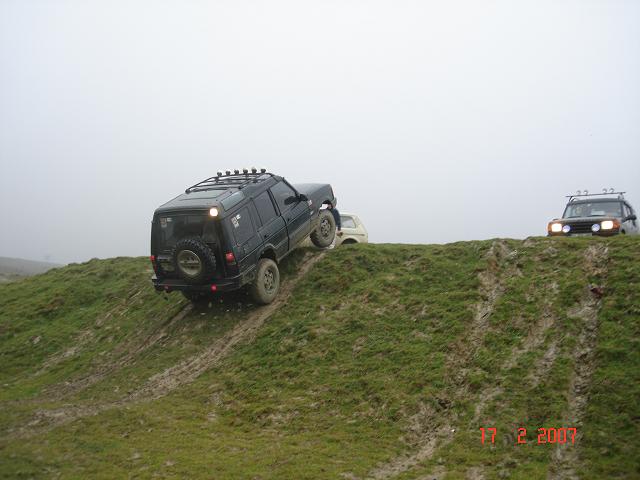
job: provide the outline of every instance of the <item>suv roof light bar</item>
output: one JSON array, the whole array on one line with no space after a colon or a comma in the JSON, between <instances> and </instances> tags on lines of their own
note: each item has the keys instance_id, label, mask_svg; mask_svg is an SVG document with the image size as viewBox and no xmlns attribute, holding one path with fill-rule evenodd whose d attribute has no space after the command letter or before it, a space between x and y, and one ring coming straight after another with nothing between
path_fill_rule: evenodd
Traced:
<instances>
[{"instance_id":1,"label":"suv roof light bar","mask_svg":"<svg viewBox=\"0 0 640 480\"><path fill-rule=\"evenodd\" d=\"M266 180L265 176L272 177L275 175L265 170L267 169L261 169L265 172L257 173L228 174L224 176L219 175L217 176L208 178L184 190L186 194L197 191L202 191L223 188L235 187L241 189L248 185L262 180Z\"/></svg>"},{"instance_id":2,"label":"suv roof light bar","mask_svg":"<svg viewBox=\"0 0 640 480\"><path fill-rule=\"evenodd\" d=\"M567 197L571 203L575 198L580 197L606 196L611 195L618 195L618 199L623 199L626 192L617 192L613 189L609 189L609 191L605 191L608 189L603 189L603 193L596 193L590 194L586 189L583 194L579 189L578 194L569 195L565 196Z\"/></svg>"}]
</instances>

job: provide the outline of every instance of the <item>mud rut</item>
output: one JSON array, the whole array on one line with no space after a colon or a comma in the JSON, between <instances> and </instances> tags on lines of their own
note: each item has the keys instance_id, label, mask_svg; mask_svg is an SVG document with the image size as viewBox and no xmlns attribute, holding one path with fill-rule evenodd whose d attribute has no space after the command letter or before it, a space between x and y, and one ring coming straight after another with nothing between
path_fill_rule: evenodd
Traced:
<instances>
[{"instance_id":1,"label":"mud rut","mask_svg":"<svg viewBox=\"0 0 640 480\"><path fill-rule=\"evenodd\" d=\"M493 243L487 254L488 270L479 274L481 299L476 305L473 319L468 334L470 345L465 354L451 354L447 362L450 367L456 367L460 370L455 382L458 386L452 398L462 398L468 395L466 384L467 364L481 346L497 301L504 294L506 279L523 274L509 261L517 255L517 251L510 250L505 242L498 240ZM377 480L393 478L432 458L436 451L453 441L456 429L465 427L458 425L456 415L449 410L437 414L433 409L420 405L420 411L409 420L411 436L418 437L413 452L401 455L384 464L378 466L370 472L367 478ZM564 424L578 427L579 432L587 401L589 385L594 369L594 351L596 343L598 322L597 315L601 301L587 287L578 305L570 312L570 316L581 322L579 340L574 352L575 369L569 393L568 410ZM551 306L557 296L558 284L551 284L542 309L542 314L521 344L513 350L499 370L506 372L515 366L521 356L542 346L548 329L552 328L556 322ZM577 479L575 473L578 457L577 445L580 437L579 433L575 446L559 445L554 452L548 480ZM544 354L536 363L526 379L533 386L537 385L550 369L556 358L558 346L556 340L552 340ZM586 273L592 275L605 275L608 252L605 246L592 246L585 251L584 260ZM488 405L503 391L501 378L474 395L476 407L471 424L476 423ZM445 466L436 466L432 473L420 478L434 480L443 478L448 473ZM470 467L465 474L467 479L485 479L483 467Z\"/></svg>"},{"instance_id":2,"label":"mud rut","mask_svg":"<svg viewBox=\"0 0 640 480\"><path fill-rule=\"evenodd\" d=\"M92 416L109 409L125 407L130 404L161 398L182 386L192 382L206 371L214 367L232 351L236 345L252 341L265 321L286 303L296 285L326 253L306 254L302 261L295 276L283 283L277 299L269 305L258 308L204 350L149 378L146 383L124 397L114 402L89 405L70 405L55 409L37 411L35 417L12 433L8 436L26 438L87 416ZM105 366L92 375L81 378L53 393L54 396L63 396L69 393L80 390L100 380L119 367L132 362L137 355L168 335L169 326L180 322L193 310L193 306L189 304L141 343L136 346L115 364Z\"/></svg>"},{"instance_id":3,"label":"mud rut","mask_svg":"<svg viewBox=\"0 0 640 480\"><path fill-rule=\"evenodd\" d=\"M580 303L568 314L579 321L581 326L577 344L573 352L574 364L574 370L569 391L568 407L563 424L577 428L577 432L575 445L559 444L553 454L551 467L548 476L548 480L573 479L579 478L576 474L579 458L579 445L583 434L582 423L589 396L589 389L595 368L595 350L597 343L598 325L598 314L601 304L601 294L595 295L589 286L583 293ZM601 246L590 246L585 253L585 262L588 274L604 277L606 273L608 254L607 247ZM602 285L595 287L602 289Z\"/></svg>"}]
</instances>

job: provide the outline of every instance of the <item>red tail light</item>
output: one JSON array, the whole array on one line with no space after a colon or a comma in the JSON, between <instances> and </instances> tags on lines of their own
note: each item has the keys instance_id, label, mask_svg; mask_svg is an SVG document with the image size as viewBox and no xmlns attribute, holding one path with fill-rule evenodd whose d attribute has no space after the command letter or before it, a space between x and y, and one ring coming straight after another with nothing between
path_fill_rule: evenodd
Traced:
<instances>
[{"instance_id":1,"label":"red tail light","mask_svg":"<svg viewBox=\"0 0 640 480\"><path fill-rule=\"evenodd\" d=\"M211 285L210 289L211 289L212 292L216 292L217 290L217 286L215 285Z\"/></svg>"},{"instance_id":2,"label":"red tail light","mask_svg":"<svg viewBox=\"0 0 640 480\"><path fill-rule=\"evenodd\" d=\"M225 259L228 265L229 264L234 264L236 261L234 254L231 252L229 252L225 254Z\"/></svg>"},{"instance_id":3,"label":"red tail light","mask_svg":"<svg viewBox=\"0 0 640 480\"><path fill-rule=\"evenodd\" d=\"M150 258L150 260L152 264L154 272L158 273L157 272L157 268L156 259L155 255L151 255Z\"/></svg>"}]
</instances>

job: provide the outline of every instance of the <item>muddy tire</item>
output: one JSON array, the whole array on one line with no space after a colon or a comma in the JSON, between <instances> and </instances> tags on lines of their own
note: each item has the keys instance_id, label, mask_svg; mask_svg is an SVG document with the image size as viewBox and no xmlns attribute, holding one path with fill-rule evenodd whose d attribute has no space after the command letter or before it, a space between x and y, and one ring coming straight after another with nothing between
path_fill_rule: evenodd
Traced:
<instances>
[{"instance_id":1,"label":"muddy tire","mask_svg":"<svg viewBox=\"0 0 640 480\"><path fill-rule=\"evenodd\" d=\"M256 304L267 305L273 301L277 295L280 285L280 276L278 266L273 260L266 258L259 259L255 280L251 284L249 289L251 297Z\"/></svg>"},{"instance_id":2,"label":"muddy tire","mask_svg":"<svg viewBox=\"0 0 640 480\"><path fill-rule=\"evenodd\" d=\"M315 230L310 235L311 240L316 247L323 248L330 246L334 239L336 234L336 227L335 220L331 212L325 209L320 211L318 224Z\"/></svg>"},{"instance_id":3,"label":"muddy tire","mask_svg":"<svg viewBox=\"0 0 640 480\"><path fill-rule=\"evenodd\" d=\"M181 290L182 295L188 300L194 303L197 303L209 298L209 294L205 292L195 291L187 291L183 290L182 292Z\"/></svg>"},{"instance_id":4,"label":"muddy tire","mask_svg":"<svg viewBox=\"0 0 640 480\"><path fill-rule=\"evenodd\" d=\"M214 274L216 262L214 253L203 241L197 238L185 238L178 241L172 252L173 261L175 270L178 274L186 283L193 284L199 284L210 278Z\"/></svg>"}]
</instances>

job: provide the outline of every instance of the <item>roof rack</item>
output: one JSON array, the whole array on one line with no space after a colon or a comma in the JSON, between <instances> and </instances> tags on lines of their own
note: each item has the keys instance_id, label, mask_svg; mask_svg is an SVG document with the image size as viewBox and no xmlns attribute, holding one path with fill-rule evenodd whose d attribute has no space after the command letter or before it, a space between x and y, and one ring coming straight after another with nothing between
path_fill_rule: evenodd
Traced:
<instances>
[{"instance_id":1,"label":"roof rack","mask_svg":"<svg viewBox=\"0 0 640 480\"><path fill-rule=\"evenodd\" d=\"M226 170L223 175L223 171L218 171L216 176L208 178L186 189L184 193L188 194L192 192L234 187L241 189L250 184L258 182L264 176L274 177L274 174L269 172L264 168L258 171L255 167L250 170L245 168L241 173L239 169L232 170Z\"/></svg>"},{"instance_id":2,"label":"roof rack","mask_svg":"<svg viewBox=\"0 0 640 480\"><path fill-rule=\"evenodd\" d=\"M588 193L588 190L583 190L585 191L578 190L576 194L571 195L567 195L566 198L569 198L569 202L572 202L575 198L580 197L606 196L607 195L618 195L618 199L624 199L624 194L627 192L617 192L612 188L608 189L604 188L602 193L594 193L592 194Z\"/></svg>"}]
</instances>

